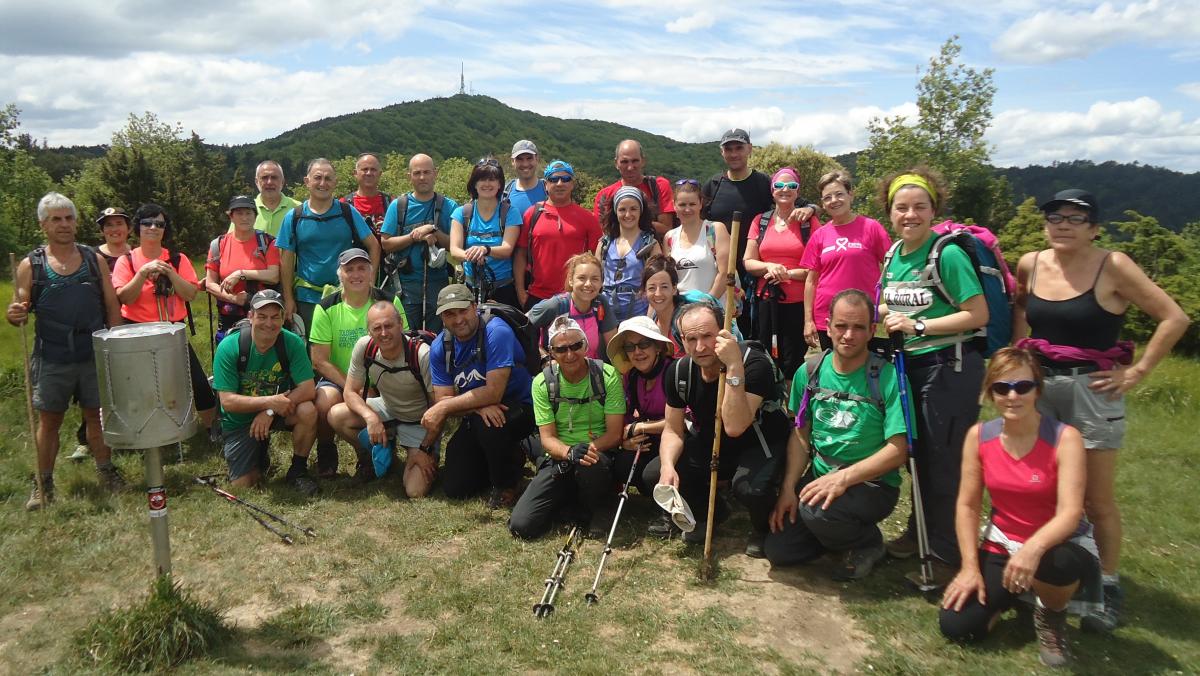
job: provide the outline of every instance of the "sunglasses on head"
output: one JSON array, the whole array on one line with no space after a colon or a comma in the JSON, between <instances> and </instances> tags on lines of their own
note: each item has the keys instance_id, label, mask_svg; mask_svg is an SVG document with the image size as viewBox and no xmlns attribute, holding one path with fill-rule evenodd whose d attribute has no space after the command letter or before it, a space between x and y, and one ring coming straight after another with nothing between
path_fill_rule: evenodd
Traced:
<instances>
[{"instance_id":1,"label":"sunglasses on head","mask_svg":"<svg viewBox=\"0 0 1200 676\"><path fill-rule=\"evenodd\" d=\"M499 161L493 158L483 158L478 161L475 166L478 167L482 167L489 166L499 168L500 166Z\"/></svg>"},{"instance_id":2,"label":"sunglasses on head","mask_svg":"<svg viewBox=\"0 0 1200 676\"><path fill-rule=\"evenodd\" d=\"M675 186L690 185L694 185L699 186L699 181L695 179L690 178L686 178L675 181Z\"/></svg>"},{"instance_id":3,"label":"sunglasses on head","mask_svg":"<svg viewBox=\"0 0 1200 676\"><path fill-rule=\"evenodd\" d=\"M645 339L636 343L630 343L628 342L623 345L623 349L625 353L631 353L637 350L650 351L655 345L655 341L651 339Z\"/></svg>"},{"instance_id":4,"label":"sunglasses on head","mask_svg":"<svg viewBox=\"0 0 1200 676\"><path fill-rule=\"evenodd\" d=\"M773 184L774 189L798 189L800 183L792 181L778 181Z\"/></svg>"},{"instance_id":5,"label":"sunglasses on head","mask_svg":"<svg viewBox=\"0 0 1200 676\"><path fill-rule=\"evenodd\" d=\"M545 179L547 183L556 184L567 183L572 181L573 177L566 175L555 175L557 176L552 176Z\"/></svg>"},{"instance_id":6,"label":"sunglasses on head","mask_svg":"<svg viewBox=\"0 0 1200 676\"><path fill-rule=\"evenodd\" d=\"M575 352L583 349L585 345L584 339L571 344L560 346L553 346L550 348L553 354L562 355L568 352Z\"/></svg>"},{"instance_id":7,"label":"sunglasses on head","mask_svg":"<svg viewBox=\"0 0 1200 676\"><path fill-rule=\"evenodd\" d=\"M1019 395L1025 395L1036 389L1036 382L1032 380L1006 381L1000 380L992 383L990 387L991 392L997 396L1007 396L1010 392L1014 391Z\"/></svg>"}]
</instances>

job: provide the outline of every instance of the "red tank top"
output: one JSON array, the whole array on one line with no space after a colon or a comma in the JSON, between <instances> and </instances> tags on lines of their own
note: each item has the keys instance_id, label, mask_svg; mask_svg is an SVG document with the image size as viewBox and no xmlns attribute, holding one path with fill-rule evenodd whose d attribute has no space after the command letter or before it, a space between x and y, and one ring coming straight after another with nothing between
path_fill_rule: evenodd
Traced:
<instances>
[{"instance_id":1,"label":"red tank top","mask_svg":"<svg viewBox=\"0 0 1200 676\"><path fill-rule=\"evenodd\" d=\"M1039 425L1038 436L1031 451L1019 460L1015 459L1004 449L1001 439L1003 420L998 418L982 423L979 432L979 451L984 483L992 503L991 522L1014 542L1023 543L1055 515L1057 503L1057 443L1064 424L1044 414ZM1008 554L1000 545L984 541L983 546L987 551Z\"/></svg>"}]
</instances>

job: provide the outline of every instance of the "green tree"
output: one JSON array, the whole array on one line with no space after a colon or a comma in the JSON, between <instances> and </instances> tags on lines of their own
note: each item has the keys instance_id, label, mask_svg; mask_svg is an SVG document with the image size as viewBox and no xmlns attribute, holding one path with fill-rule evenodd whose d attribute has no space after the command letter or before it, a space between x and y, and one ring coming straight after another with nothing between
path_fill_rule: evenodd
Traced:
<instances>
[{"instance_id":1,"label":"green tree","mask_svg":"<svg viewBox=\"0 0 1200 676\"><path fill-rule=\"evenodd\" d=\"M1015 215L1007 222L997 235L998 242L1010 267L1014 269L1021 256L1029 252L1045 248L1046 244L1044 233L1044 217L1034 198L1030 197L1017 207Z\"/></svg>"},{"instance_id":2,"label":"green tree","mask_svg":"<svg viewBox=\"0 0 1200 676\"><path fill-rule=\"evenodd\" d=\"M1006 181L1001 183L987 163L991 154L984 135L992 121L992 104L996 89L992 79L993 69L976 70L958 62L961 51L957 35L944 42L937 56L932 57L917 85L917 118L911 121L904 116L874 119L867 125L871 144L859 159L860 199L867 199L874 193L877 182L887 173L920 163L927 164L943 173L950 187L950 215L957 220L976 222L996 230L1012 216L1011 191ZM864 205L864 210L878 217L884 216L881 205Z\"/></svg>"},{"instance_id":3,"label":"green tree","mask_svg":"<svg viewBox=\"0 0 1200 676\"><path fill-rule=\"evenodd\" d=\"M41 234L36 225L36 206L41 197L52 188L52 182L48 174L34 163L33 159L27 150L18 146L19 109L12 103L0 110L0 252L15 252L19 254L29 250L41 240ZM7 270L9 262L5 256L0 268Z\"/></svg>"},{"instance_id":4,"label":"green tree","mask_svg":"<svg viewBox=\"0 0 1200 676\"><path fill-rule=\"evenodd\" d=\"M774 141L763 147L754 149L749 162L751 168L762 171L768 175L785 166L791 166L799 172L800 194L801 198L819 204L819 193L816 186L821 176L831 171L845 169L842 165L832 158L816 150L811 146L789 146Z\"/></svg>"}]
</instances>

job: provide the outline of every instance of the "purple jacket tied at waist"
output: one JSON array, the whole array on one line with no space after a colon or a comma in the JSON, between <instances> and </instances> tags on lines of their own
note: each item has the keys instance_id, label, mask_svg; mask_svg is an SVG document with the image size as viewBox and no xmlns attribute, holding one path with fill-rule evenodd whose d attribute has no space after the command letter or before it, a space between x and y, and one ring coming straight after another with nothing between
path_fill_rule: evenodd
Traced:
<instances>
[{"instance_id":1,"label":"purple jacket tied at waist","mask_svg":"<svg viewBox=\"0 0 1200 676\"><path fill-rule=\"evenodd\" d=\"M1114 347L1104 350L1093 349L1070 346L1056 345L1044 339L1025 338L1018 341L1015 347L1029 350L1039 354L1053 361L1089 361L1094 363L1102 370L1111 370L1117 365L1128 365L1132 363L1135 347L1133 342L1128 340L1118 341Z\"/></svg>"}]
</instances>

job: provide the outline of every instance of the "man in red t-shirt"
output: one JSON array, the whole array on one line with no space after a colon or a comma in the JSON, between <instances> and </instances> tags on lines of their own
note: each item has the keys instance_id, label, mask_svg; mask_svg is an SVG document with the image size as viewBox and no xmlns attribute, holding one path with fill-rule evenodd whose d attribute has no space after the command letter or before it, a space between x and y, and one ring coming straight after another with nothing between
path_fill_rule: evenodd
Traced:
<instances>
[{"instance_id":1,"label":"man in red t-shirt","mask_svg":"<svg viewBox=\"0 0 1200 676\"><path fill-rule=\"evenodd\" d=\"M655 222L656 237L661 240L670 229L674 227L674 215L675 211L671 186L669 180L660 176L648 176L644 174L645 158L643 150L639 142L635 140L624 140L617 146L615 154L615 165L620 173L620 179L597 193L593 212L603 227L607 212L611 210L613 197L616 191L623 186L637 186L645 197L645 202Z\"/></svg>"},{"instance_id":2,"label":"man in red t-shirt","mask_svg":"<svg viewBox=\"0 0 1200 676\"><path fill-rule=\"evenodd\" d=\"M594 251L601 237L601 229L596 216L572 201L572 190L574 186L574 171L571 165L561 159L549 163L544 172L548 197L546 202L533 205L526 211L513 262L515 287L520 302L525 310L542 300L564 291L566 262L573 255L587 251ZM528 282L528 271L533 273L533 283Z\"/></svg>"},{"instance_id":3,"label":"man in red t-shirt","mask_svg":"<svg viewBox=\"0 0 1200 676\"><path fill-rule=\"evenodd\" d=\"M357 159L353 175L358 189L341 200L353 206L363 217L369 227L377 237L388 206L391 201L390 196L380 191L379 186L381 175L381 163L376 155L369 153L363 153Z\"/></svg>"}]
</instances>

